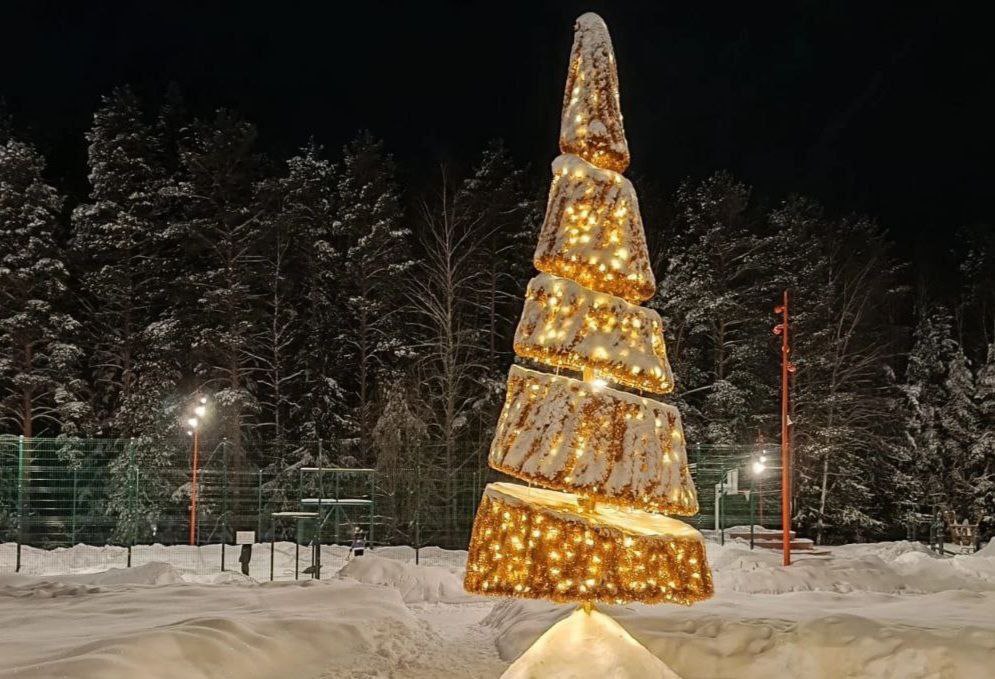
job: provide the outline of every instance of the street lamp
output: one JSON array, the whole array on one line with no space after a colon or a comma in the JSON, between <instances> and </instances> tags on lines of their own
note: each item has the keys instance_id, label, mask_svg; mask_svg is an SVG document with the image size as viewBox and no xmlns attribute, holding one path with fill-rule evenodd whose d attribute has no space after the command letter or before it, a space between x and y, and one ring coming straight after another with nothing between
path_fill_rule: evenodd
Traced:
<instances>
[{"instance_id":1,"label":"street lamp","mask_svg":"<svg viewBox=\"0 0 995 679\"><path fill-rule=\"evenodd\" d=\"M754 513L755 498L754 497L754 484L758 482L762 482L762 475L766 468L766 463L767 459L765 454L761 453L754 461L752 465L753 478L751 478L750 503L750 550L754 549L755 520ZM761 505L761 524L762 522L762 503Z\"/></svg>"}]
</instances>

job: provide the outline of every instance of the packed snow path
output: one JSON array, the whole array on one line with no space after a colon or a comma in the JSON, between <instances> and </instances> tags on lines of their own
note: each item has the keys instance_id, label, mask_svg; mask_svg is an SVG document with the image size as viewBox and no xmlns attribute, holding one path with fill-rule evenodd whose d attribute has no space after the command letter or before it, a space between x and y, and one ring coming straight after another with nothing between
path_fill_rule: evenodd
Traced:
<instances>
[{"instance_id":1,"label":"packed snow path","mask_svg":"<svg viewBox=\"0 0 995 679\"><path fill-rule=\"evenodd\" d=\"M423 649L423 653L408 666L395 668L393 675L365 675L370 676L394 676L406 679L437 679L444 676L448 679L476 679L486 677L499 677L509 665L498 657L496 642L496 628L482 623L493 607L494 602L485 601L481 603L463 604L454 606L446 604L423 604L411 606L413 614L438 636L436 646Z\"/></svg>"}]
</instances>

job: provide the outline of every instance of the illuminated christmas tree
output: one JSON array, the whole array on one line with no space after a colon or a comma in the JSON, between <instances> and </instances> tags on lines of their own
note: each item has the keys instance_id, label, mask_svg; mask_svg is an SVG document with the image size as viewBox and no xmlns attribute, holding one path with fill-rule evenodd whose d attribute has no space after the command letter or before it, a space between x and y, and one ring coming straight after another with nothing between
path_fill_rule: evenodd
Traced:
<instances>
[{"instance_id":1,"label":"illuminated christmas tree","mask_svg":"<svg viewBox=\"0 0 995 679\"><path fill-rule=\"evenodd\" d=\"M696 493L688 468L680 417L676 408L622 389L665 395L674 388L665 350L662 321L655 311L638 305L653 296L655 287L635 190L621 173L630 165L620 109L616 66L608 30L599 15L588 13L577 19L564 98L560 137L561 155L555 161L547 211L533 263L541 273L530 281L513 348L518 356L556 370L555 374L514 365L509 374L507 396L488 459L492 468L532 484L494 483L487 485L473 528L465 581L468 592L583 603L583 610L550 630L530 651L549 655L553 639L569 637L560 626L568 622L587 635L624 631L609 618L591 613L592 603L665 602L688 604L710 597L713 589L702 536L687 524L662 514L692 515L698 512ZM524 677L519 661L508 672ZM555 671L544 659L543 671Z\"/></svg>"}]
</instances>

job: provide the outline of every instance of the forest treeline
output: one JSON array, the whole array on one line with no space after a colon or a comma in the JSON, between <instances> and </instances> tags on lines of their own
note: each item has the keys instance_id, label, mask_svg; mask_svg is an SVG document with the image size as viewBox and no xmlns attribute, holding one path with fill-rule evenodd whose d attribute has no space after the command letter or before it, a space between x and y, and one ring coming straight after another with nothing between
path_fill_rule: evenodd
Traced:
<instances>
[{"instance_id":1,"label":"forest treeline","mask_svg":"<svg viewBox=\"0 0 995 679\"><path fill-rule=\"evenodd\" d=\"M133 438L129 451L147 475L185 464L160 443L180 437L195 394L211 395L211 435L227 438L235 467L278 469L321 462L375 466L399 489L417 462L419 477L438 481L432 492L446 496L446 477L482 468L503 396L512 343L549 180L545 170L520 166L499 141L488 144L459 175L441 167L419 196L406 189L385 143L364 131L335 153L312 142L284 161L262 152L255 127L232 110L192 116L174 92L151 111L126 87L103 98L86 135L89 195L73 204L47 178L43 156L8 120L0 121L0 410L6 435ZM811 198L758 199L743 181L721 171L701 181L686 182L668 199L644 200L644 217L660 284L652 305L662 314L678 389L667 400L680 406L691 443L748 443L777 440L779 357L772 310L786 287L793 299L795 514L803 530L823 541L902 535L909 516L941 501L964 517L992 522L995 500L995 243L991 228L951 229L950 257L959 267L938 286L897 256L883 228L866 217L829 214ZM323 440L322 459L303 442Z\"/></svg>"}]
</instances>

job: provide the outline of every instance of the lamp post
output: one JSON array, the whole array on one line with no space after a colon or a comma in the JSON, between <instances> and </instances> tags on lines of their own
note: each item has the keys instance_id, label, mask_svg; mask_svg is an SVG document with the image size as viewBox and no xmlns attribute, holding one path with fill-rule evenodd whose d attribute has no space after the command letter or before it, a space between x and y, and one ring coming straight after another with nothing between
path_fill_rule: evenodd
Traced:
<instances>
[{"instance_id":1,"label":"lamp post","mask_svg":"<svg viewBox=\"0 0 995 679\"><path fill-rule=\"evenodd\" d=\"M754 549L754 535L755 529L754 508L755 497L754 490L754 484L761 482L763 473L766 467L766 455L762 453L754 461L752 467L752 471L750 499L750 550ZM761 522L762 520L762 505L761 507Z\"/></svg>"},{"instance_id":2,"label":"lamp post","mask_svg":"<svg viewBox=\"0 0 995 679\"><path fill-rule=\"evenodd\" d=\"M789 374L795 373L795 367L790 360L789 327L789 294L785 289L782 304L774 308L774 313L782 315L781 322L773 328L773 334L781 336L781 445L782 467L782 539L783 565L787 566L791 564L790 543L790 511L791 491L789 427L791 423L789 416L788 401L788 384Z\"/></svg>"},{"instance_id":3,"label":"lamp post","mask_svg":"<svg viewBox=\"0 0 995 679\"><path fill-rule=\"evenodd\" d=\"M187 420L188 433L193 439L191 471L191 478L189 536L189 545L195 545L197 540L197 507L199 484L199 429L206 412L207 396L199 396L193 409L193 416Z\"/></svg>"}]
</instances>

